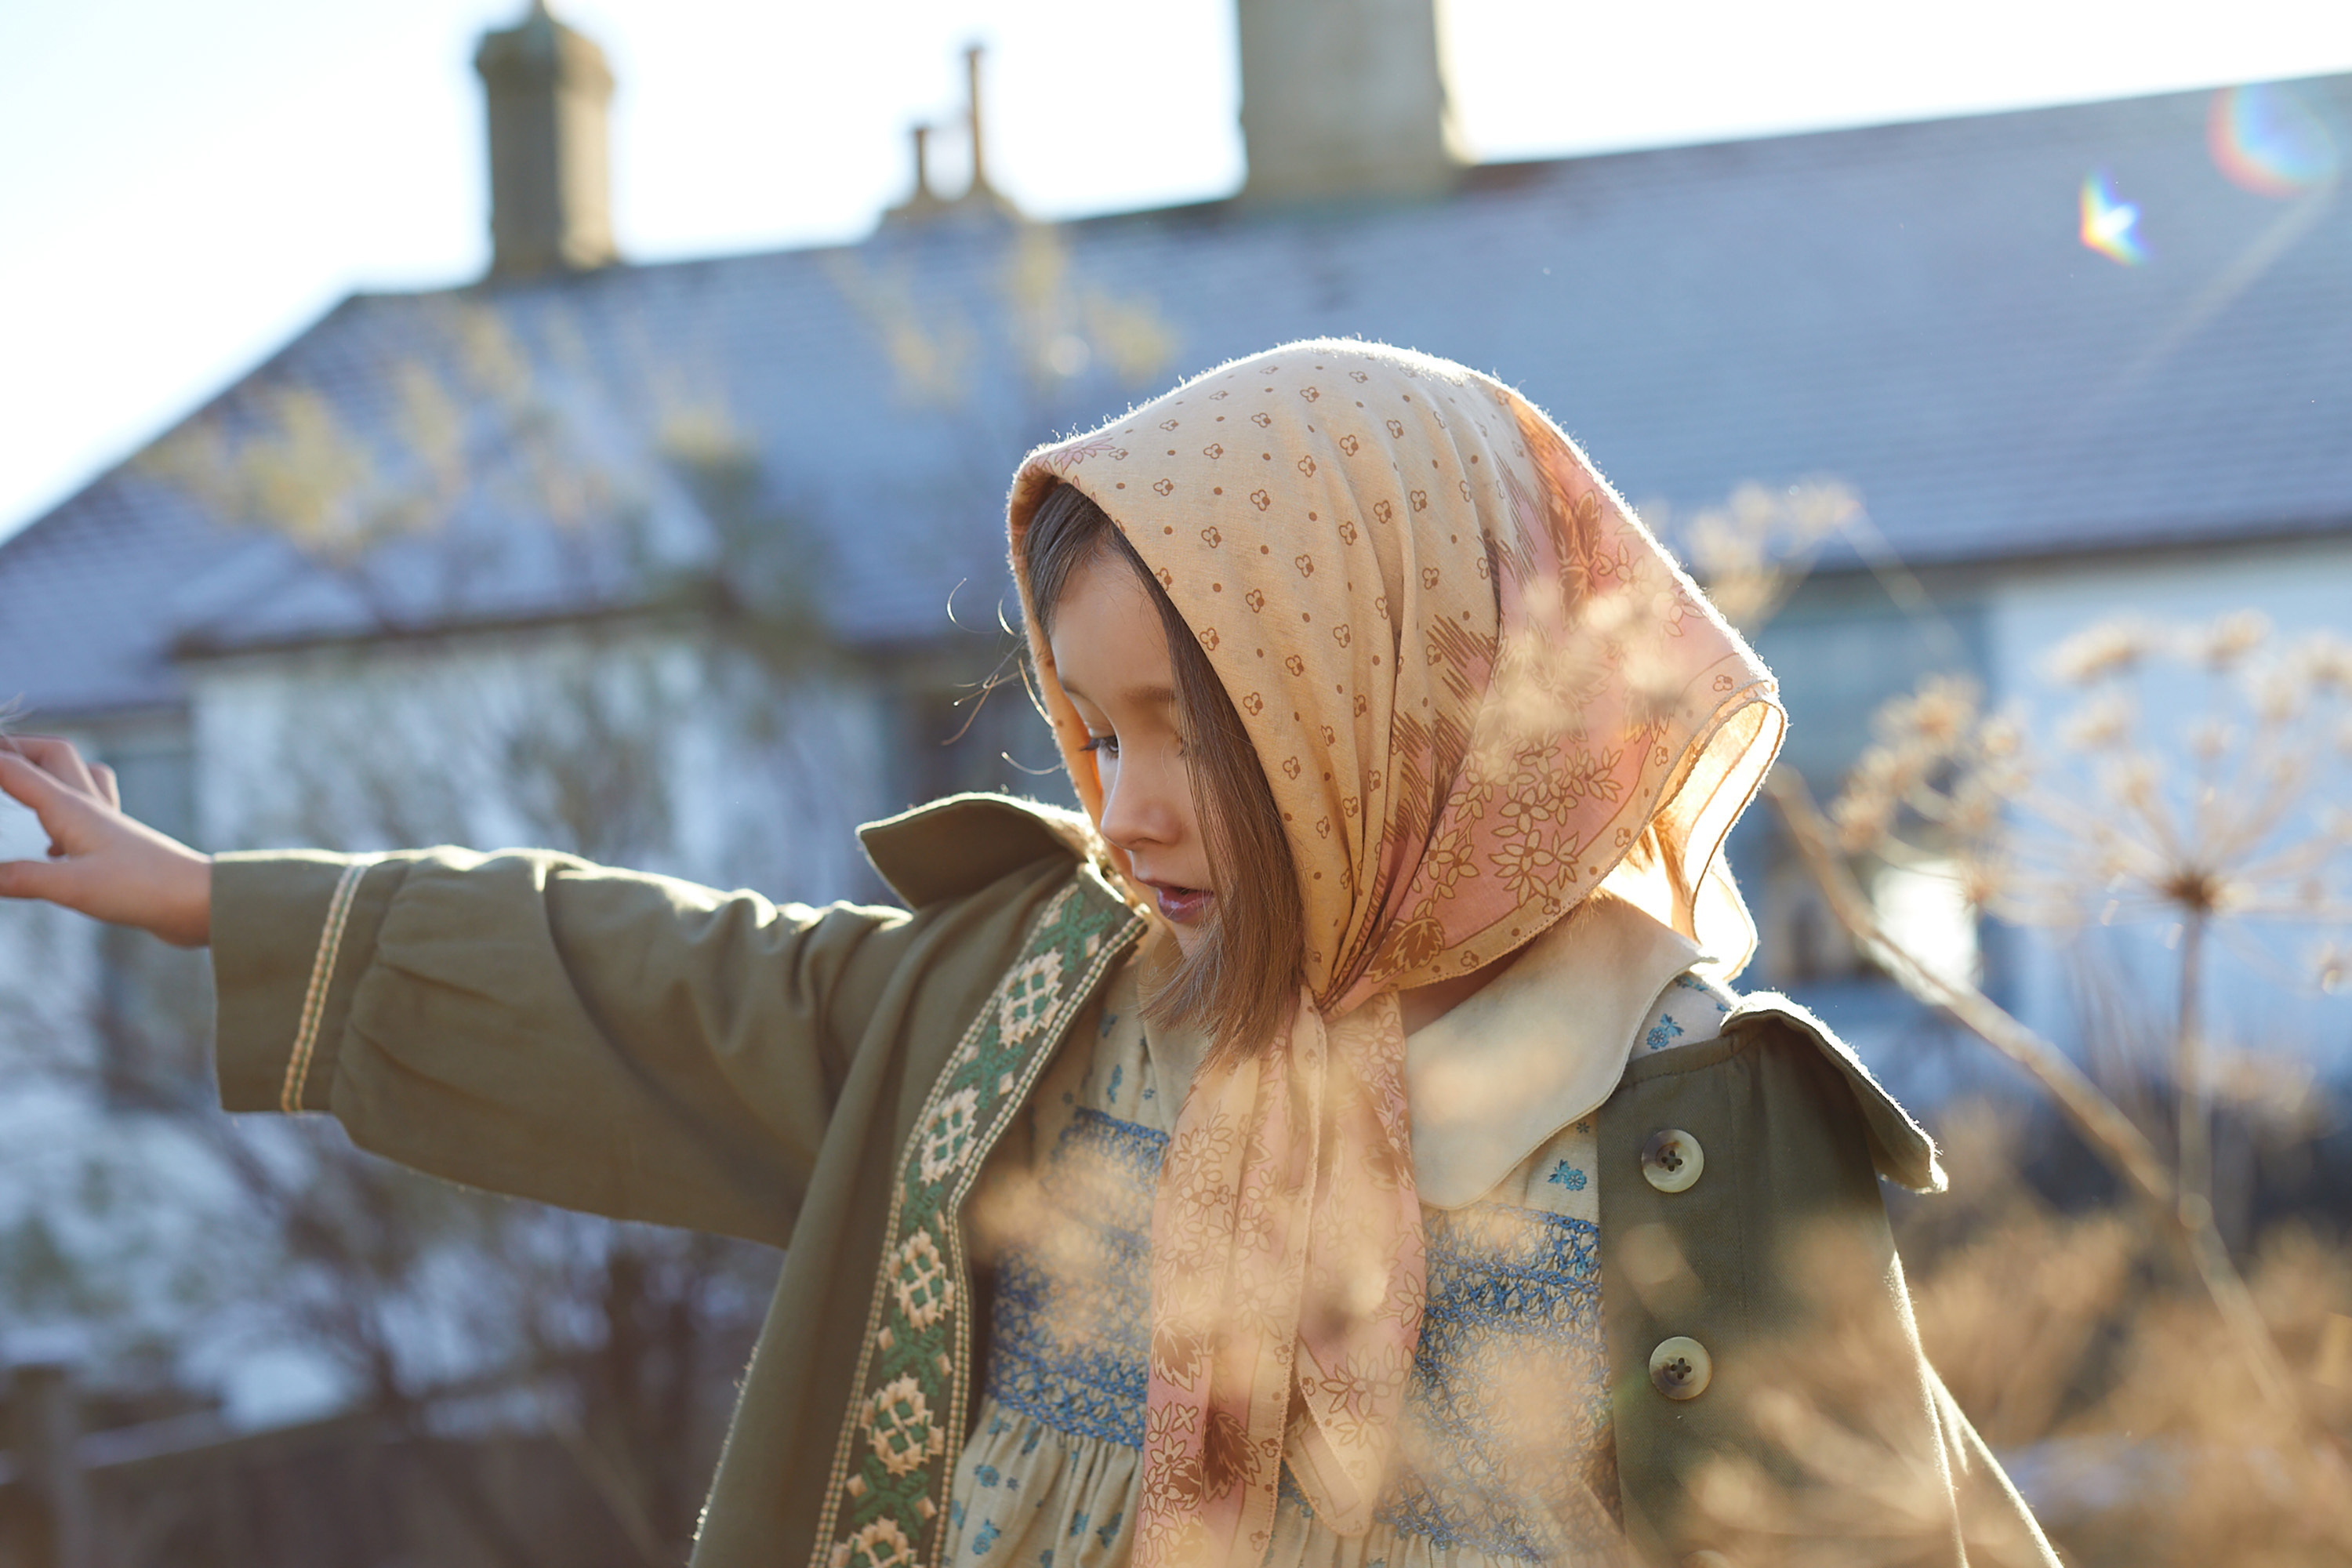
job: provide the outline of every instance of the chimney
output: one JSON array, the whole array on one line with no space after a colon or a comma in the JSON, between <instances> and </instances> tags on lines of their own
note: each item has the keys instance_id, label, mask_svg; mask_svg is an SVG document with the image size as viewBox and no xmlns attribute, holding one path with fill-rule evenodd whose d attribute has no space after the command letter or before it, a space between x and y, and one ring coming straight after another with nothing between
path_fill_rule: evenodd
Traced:
<instances>
[{"instance_id":1,"label":"chimney","mask_svg":"<svg viewBox=\"0 0 2352 1568\"><path fill-rule=\"evenodd\" d=\"M485 88L488 114L494 279L520 279L603 267L617 259L610 227L606 110L614 81L599 47L551 15L543 0L537 0L514 27L485 34L474 60Z\"/></svg>"},{"instance_id":2,"label":"chimney","mask_svg":"<svg viewBox=\"0 0 2352 1568\"><path fill-rule=\"evenodd\" d=\"M968 92L965 120L971 162L971 179L966 191L951 199L940 197L931 184L928 145L934 127L920 125L912 128L915 186L906 199L882 214L886 225L943 219L993 221L1020 217L1016 207L992 187L987 175L982 79L984 48L977 44L965 48Z\"/></svg>"},{"instance_id":3,"label":"chimney","mask_svg":"<svg viewBox=\"0 0 2352 1568\"><path fill-rule=\"evenodd\" d=\"M884 221L919 221L939 215L950 205L938 195L931 184L929 170L929 143L934 128L924 123L911 127L914 174L914 188L905 201L885 211Z\"/></svg>"},{"instance_id":4,"label":"chimney","mask_svg":"<svg viewBox=\"0 0 2352 1568\"><path fill-rule=\"evenodd\" d=\"M1244 200L1275 202L1424 196L1447 189L1459 165L1448 147L1446 93L1439 64L1436 0L1236 0L1242 77L1241 117L1248 163Z\"/></svg>"},{"instance_id":5,"label":"chimney","mask_svg":"<svg viewBox=\"0 0 2352 1568\"><path fill-rule=\"evenodd\" d=\"M984 47L974 43L965 48L968 89L967 120L971 167L970 186L965 199L993 200L994 192L987 178L984 147L982 78L982 68Z\"/></svg>"}]
</instances>

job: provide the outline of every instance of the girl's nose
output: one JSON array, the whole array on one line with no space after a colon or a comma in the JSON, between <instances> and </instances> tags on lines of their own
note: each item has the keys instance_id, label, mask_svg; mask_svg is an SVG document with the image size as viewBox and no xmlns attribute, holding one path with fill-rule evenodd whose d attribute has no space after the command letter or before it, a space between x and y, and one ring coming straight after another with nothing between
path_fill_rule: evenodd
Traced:
<instances>
[{"instance_id":1,"label":"girl's nose","mask_svg":"<svg viewBox=\"0 0 2352 1568\"><path fill-rule=\"evenodd\" d=\"M1108 784L1100 830L1107 840L1121 849L1171 842L1174 818L1170 801L1149 768L1121 764Z\"/></svg>"}]
</instances>

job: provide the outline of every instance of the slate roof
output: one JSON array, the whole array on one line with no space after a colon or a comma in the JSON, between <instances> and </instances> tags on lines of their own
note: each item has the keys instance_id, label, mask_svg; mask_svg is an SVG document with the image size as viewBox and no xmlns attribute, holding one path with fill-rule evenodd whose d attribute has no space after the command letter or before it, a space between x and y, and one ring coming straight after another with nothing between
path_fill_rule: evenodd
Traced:
<instances>
[{"instance_id":1,"label":"slate roof","mask_svg":"<svg viewBox=\"0 0 2352 1568\"><path fill-rule=\"evenodd\" d=\"M1038 233L983 221L883 230L864 245L627 268L533 284L348 300L191 422L260 456L243 492L209 489L152 455L107 474L0 548L0 683L56 713L173 701L173 647L217 649L582 613L678 592L730 555L721 536L749 527L851 645L913 642L993 613L1002 595L1000 497L1021 451L1220 361L1294 336L1358 333L1447 354L1517 384L1570 430L1629 497L1702 505L1740 482L1833 475L1856 485L1895 551L1916 563L1982 561L2352 528L2352 210L2332 188L2292 201L2252 194L2225 179L2207 147L2208 93L2197 93L1487 168L1430 205L1268 210L1222 203L1092 219ZM349 476L366 503L316 535L387 541L342 560L253 519L304 515L301 454ZM2140 209L2150 264L2121 267L2078 243L2076 194L2094 171ZM2352 152L2352 75L2294 84ZM733 452L751 500L729 510L678 452Z\"/></svg>"}]
</instances>

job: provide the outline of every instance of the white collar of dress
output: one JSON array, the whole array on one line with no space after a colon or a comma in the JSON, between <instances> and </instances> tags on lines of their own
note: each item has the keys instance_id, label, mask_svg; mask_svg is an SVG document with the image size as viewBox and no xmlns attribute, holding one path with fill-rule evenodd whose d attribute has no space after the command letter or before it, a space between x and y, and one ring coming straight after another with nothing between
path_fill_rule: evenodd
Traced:
<instances>
[{"instance_id":1,"label":"white collar of dress","mask_svg":"<svg viewBox=\"0 0 2352 1568\"><path fill-rule=\"evenodd\" d=\"M1663 988L1703 957L1697 945L1628 901L1601 889L1530 943L1486 986L1406 1038L1406 1066L1416 1184L1423 1203L1446 1209L1477 1201L1559 1131L1591 1113L1615 1090L1639 1031Z\"/></svg>"},{"instance_id":2,"label":"white collar of dress","mask_svg":"<svg viewBox=\"0 0 2352 1568\"><path fill-rule=\"evenodd\" d=\"M1703 960L1698 945L1606 889L1597 891L1520 951L1490 983L1437 1019L1406 1037L1406 1070L1416 1184L1422 1202L1444 1209L1476 1202L1559 1130L1594 1111L1617 1087L1638 1031L1667 983ZM1151 1047L1166 1085L1188 1085L1207 1044L1186 1031L1154 1028ZM1146 944L1145 964L1173 962L1173 952Z\"/></svg>"}]
</instances>

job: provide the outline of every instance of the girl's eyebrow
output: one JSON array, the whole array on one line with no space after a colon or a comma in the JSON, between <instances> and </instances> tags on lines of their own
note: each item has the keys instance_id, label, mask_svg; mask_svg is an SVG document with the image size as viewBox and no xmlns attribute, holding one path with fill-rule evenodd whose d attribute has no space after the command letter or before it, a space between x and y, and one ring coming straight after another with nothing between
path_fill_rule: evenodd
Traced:
<instances>
[{"instance_id":1,"label":"girl's eyebrow","mask_svg":"<svg viewBox=\"0 0 2352 1568\"><path fill-rule=\"evenodd\" d=\"M1128 704L1171 708L1176 706L1177 695L1172 687L1162 683L1123 689L1119 695ZM1094 700L1078 686L1065 679L1062 684L1066 695L1092 703Z\"/></svg>"}]
</instances>

